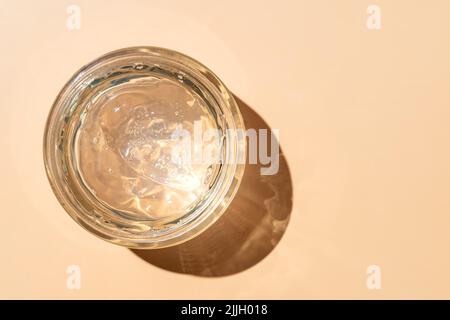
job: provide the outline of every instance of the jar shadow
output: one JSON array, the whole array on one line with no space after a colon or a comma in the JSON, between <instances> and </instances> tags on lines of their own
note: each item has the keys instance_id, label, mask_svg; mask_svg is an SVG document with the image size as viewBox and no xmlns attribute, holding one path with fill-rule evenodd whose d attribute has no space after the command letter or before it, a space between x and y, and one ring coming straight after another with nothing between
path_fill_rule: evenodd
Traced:
<instances>
[{"instance_id":1,"label":"jar shadow","mask_svg":"<svg viewBox=\"0 0 450 320\"><path fill-rule=\"evenodd\" d=\"M203 277L219 277L239 273L255 265L265 258L277 245L285 232L291 215L293 194L292 181L287 162L280 147L278 172L273 175L261 175L261 169L270 165L250 164L246 160L245 171L239 189L235 197L223 215L208 229L193 239L173 247L146 250L138 249L129 249L136 255L150 264L169 271ZM238 97L234 96L242 114L247 130L252 128L256 130L266 129L270 132L269 126L260 116ZM270 150L270 142L276 137L272 136L267 143Z\"/></svg>"}]
</instances>

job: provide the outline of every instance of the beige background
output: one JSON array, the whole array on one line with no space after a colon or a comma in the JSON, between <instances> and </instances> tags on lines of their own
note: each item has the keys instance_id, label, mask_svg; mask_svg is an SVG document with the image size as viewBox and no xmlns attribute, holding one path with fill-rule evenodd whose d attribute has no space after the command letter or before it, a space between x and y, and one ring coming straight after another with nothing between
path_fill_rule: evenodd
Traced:
<instances>
[{"instance_id":1,"label":"beige background","mask_svg":"<svg viewBox=\"0 0 450 320\"><path fill-rule=\"evenodd\" d=\"M68 1L0 1L1 72L0 89L1 197L2 201L0 243L0 298L394 298L450 298L450 90L450 1L378 0L382 15L382 30L366 29L366 9L373 2L362 0L269 1L73 1L81 7L81 30L68 31L66 25ZM222 278L205 278L174 273L148 264L126 249L106 243L89 234L71 220L53 196L43 169L42 152L43 129L50 106L62 86L79 67L108 51L134 45L155 45L179 50L201 61L217 73L230 89L250 105L274 128L280 129L280 140L292 174L294 203L289 226L278 246L262 261L246 271ZM372 264L380 265L382 272L382 290L368 290L366 286L366 267ZM81 265L81 290L73 291L66 289L66 267L71 264Z\"/></svg>"}]
</instances>

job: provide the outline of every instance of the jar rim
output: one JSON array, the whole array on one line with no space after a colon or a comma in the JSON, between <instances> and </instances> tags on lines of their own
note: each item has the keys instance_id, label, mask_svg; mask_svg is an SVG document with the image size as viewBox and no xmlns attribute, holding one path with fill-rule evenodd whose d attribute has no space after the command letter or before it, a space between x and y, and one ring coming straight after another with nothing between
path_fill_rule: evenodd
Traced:
<instances>
[{"instance_id":1,"label":"jar rim","mask_svg":"<svg viewBox=\"0 0 450 320\"><path fill-rule=\"evenodd\" d=\"M80 68L63 87L55 100L48 116L44 134L44 164L49 182L58 200L70 216L85 229L97 236L112 243L131 248L160 248L175 245L186 241L196 236L205 230L217 220L224 212L234 197L243 176L246 153L245 136L239 134L239 130L245 130L242 116L232 94L218 77L208 68L196 60L182 53L165 48L148 46L139 46L120 49L105 54ZM197 80L213 91L216 98L222 109L224 118L232 136L227 139L226 159L239 159L244 161L227 161L223 166L224 173L220 184L214 183L212 197L208 200L194 218L184 224L175 225L169 233L158 235L154 233L152 237L138 236L106 226L100 222L96 212L81 212L80 205L83 201L76 196L65 178L66 171L64 160L61 156L60 143L67 137L61 137L64 132L63 116L69 107L67 103L73 96L76 89L82 90L87 76L95 73L102 66L118 59L135 59L140 62L139 58L152 59L161 59L175 66L181 66L198 76ZM76 109L77 105L71 106Z\"/></svg>"}]
</instances>

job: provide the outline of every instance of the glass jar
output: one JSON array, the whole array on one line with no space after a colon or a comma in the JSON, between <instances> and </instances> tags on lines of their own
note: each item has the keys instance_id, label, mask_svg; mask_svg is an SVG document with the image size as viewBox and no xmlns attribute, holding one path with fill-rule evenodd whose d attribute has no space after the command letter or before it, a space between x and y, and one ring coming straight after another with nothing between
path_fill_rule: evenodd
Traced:
<instances>
[{"instance_id":1,"label":"glass jar","mask_svg":"<svg viewBox=\"0 0 450 320\"><path fill-rule=\"evenodd\" d=\"M197 61L181 53L157 47L134 47L119 50L106 54L83 67L71 78L58 95L49 114L44 135L44 159L47 175L56 197L72 218L87 230L105 240L131 248L159 248L179 244L196 236L216 221L226 209L237 191L243 174L246 151L243 120L232 94L213 72Z\"/></svg>"}]
</instances>

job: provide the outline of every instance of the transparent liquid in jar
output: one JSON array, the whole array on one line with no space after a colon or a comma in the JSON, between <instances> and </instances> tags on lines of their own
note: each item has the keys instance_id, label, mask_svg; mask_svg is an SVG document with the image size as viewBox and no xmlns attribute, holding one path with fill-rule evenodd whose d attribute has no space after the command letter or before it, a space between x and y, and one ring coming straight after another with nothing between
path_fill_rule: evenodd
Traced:
<instances>
[{"instance_id":1,"label":"transparent liquid in jar","mask_svg":"<svg viewBox=\"0 0 450 320\"><path fill-rule=\"evenodd\" d=\"M200 124L203 132L209 129L217 129L217 123L203 100L175 80L149 76L119 82L90 99L77 131L75 141L77 169L85 185L96 198L111 208L138 220L174 219L188 213L202 198L208 190L218 168L218 163L204 161L189 163L177 163L172 156L172 150L179 145L179 141L173 139L173 133L179 125L193 137L194 123ZM202 137L201 147L217 153L220 151L220 143L211 137ZM192 145L192 151L197 146Z\"/></svg>"}]
</instances>

